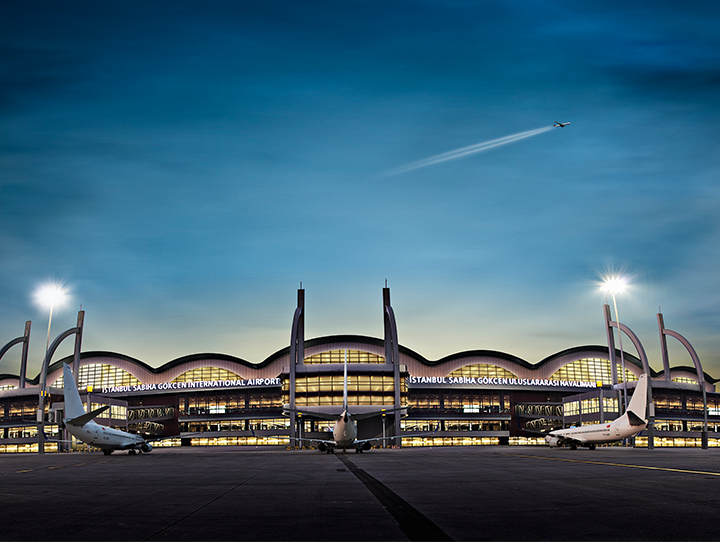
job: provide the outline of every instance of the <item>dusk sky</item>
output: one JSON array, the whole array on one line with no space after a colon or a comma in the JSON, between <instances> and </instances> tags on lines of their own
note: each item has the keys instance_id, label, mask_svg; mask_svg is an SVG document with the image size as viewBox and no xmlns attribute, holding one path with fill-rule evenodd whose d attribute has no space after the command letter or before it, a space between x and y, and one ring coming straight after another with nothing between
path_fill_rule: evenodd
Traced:
<instances>
[{"instance_id":1,"label":"dusk sky","mask_svg":"<svg viewBox=\"0 0 720 542\"><path fill-rule=\"evenodd\" d=\"M33 320L28 376L37 376L45 347L49 312L33 304L33 291L46 280L63 281L72 291L72 302L53 316L52 337L74 326L80 306L86 311L83 349L119 352L155 366L193 353L223 353L258 363L288 344L299 282L306 288L306 339L343 333L383 337L382 289L387 279L398 324L399 343L432 360L474 348L503 351L534 363L569 347L606 343L598 281L604 273L626 271L632 286L617 298L621 321L638 333L656 370L662 369L656 315L661 306L667 327L685 336L696 347L707 374L720 379L720 4L713 2L442 1L358 2L5 2L0 12L0 346L22 334L26 320ZM0 362L0 373L19 374L20 347L13 347ZM681 346L671 339L671 365L693 365ZM70 354L73 340L67 340L54 359ZM550 129L554 121L572 124Z\"/></svg>"}]
</instances>

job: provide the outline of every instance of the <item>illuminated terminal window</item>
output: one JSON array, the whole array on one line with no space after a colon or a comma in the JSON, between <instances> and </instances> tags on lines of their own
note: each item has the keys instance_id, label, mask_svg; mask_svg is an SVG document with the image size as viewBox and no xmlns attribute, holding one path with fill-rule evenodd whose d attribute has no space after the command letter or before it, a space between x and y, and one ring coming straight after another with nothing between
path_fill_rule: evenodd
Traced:
<instances>
[{"instance_id":1,"label":"illuminated terminal window","mask_svg":"<svg viewBox=\"0 0 720 542\"><path fill-rule=\"evenodd\" d=\"M324 406L343 405L344 378L342 374L337 375L315 376L296 376L296 406ZM348 404L353 405L394 405L394 377L390 375L376 375L348 374ZM286 379L283 384L283 403L289 403L289 380ZM406 394L407 390L405 379L400 379L401 395Z\"/></svg>"},{"instance_id":2,"label":"illuminated terminal window","mask_svg":"<svg viewBox=\"0 0 720 542\"><path fill-rule=\"evenodd\" d=\"M581 402L581 414L595 413L599 413L599 397L594 397L596 398L584 399Z\"/></svg>"},{"instance_id":3,"label":"illuminated terminal window","mask_svg":"<svg viewBox=\"0 0 720 542\"><path fill-rule=\"evenodd\" d=\"M363 351L351 350L334 350L317 354L304 359L304 364L343 364L345 359L345 352L347 352L348 359L348 363L360 363L381 364L385 364L385 357Z\"/></svg>"},{"instance_id":4,"label":"illuminated terminal window","mask_svg":"<svg viewBox=\"0 0 720 542\"><path fill-rule=\"evenodd\" d=\"M117 367L107 364L92 364L79 367L78 388L85 388L92 385L94 389L106 387L130 386L140 384L139 380L126 371ZM56 387L63 387L64 381L64 377L62 376L52 384Z\"/></svg>"},{"instance_id":5,"label":"illuminated terminal window","mask_svg":"<svg viewBox=\"0 0 720 542\"><path fill-rule=\"evenodd\" d=\"M677 378L673 378L672 381L680 383L693 384L697 385L698 383L696 379L685 377L679 377Z\"/></svg>"},{"instance_id":6,"label":"illuminated terminal window","mask_svg":"<svg viewBox=\"0 0 720 542\"><path fill-rule=\"evenodd\" d=\"M14 389L17 387L13 385L3 385L5 386L0 386L0 391L8 390L10 389Z\"/></svg>"},{"instance_id":7,"label":"illuminated terminal window","mask_svg":"<svg viewBox=\"0 0 720 542\"><path fill-rule=\"evenodd\" d=\"M462 377L460 376L479 378L485 377L490 378L517 378L517 375L501 367L488 364L475 364L463 367L454 371L447 376L452 377Z\"/></svg>"},{"instance_id":8,"label":"illuminated terminal window","mask_svg":"<svg viewBox=\"0 0 720 542\"><path fill-rule=\"evenodd\" d=\"M609 397L603 397L603 408L604 412L618 412L618 402L617 398Z\"/></svg>"},{"instance_id":9,"label":"illuminated terminal window","mask_svg":"<svg viewBox=\"0 0 720 542\"><path fill-rule=\"evenodd\" d=\"M596 358L586 358L574 361L564 366L554 373L550 378L551 380L572 381L601 382L604 386L612 384L611 368L609 360ZM626 377L627 381L633 381L638 380L636 376L626 369ZM617 364L617 371L619 382L623 382L621 365Z\"/></svg>"},{"instance_id":10,"label":"illuminated terminal window","mask_svg":"<svg viewBox=\"0 0 720 542\"><path fill-rule=\"evenodd\" d=\"M201 367L183 373L173 380L172 382L184 382L207 381L236 380L242 378L238 375L225 369L214 367Z\"/></svg>"},{"instance_id":11,"label":"illuminated terminal window","mask_svg":"<svg viewBox=\"0 0 720 542\"><path fill-rule=\"evenodd\" d=\"M563 416L574 416L580 413L580 401L573 401L569 402L563 404Z\"/></svg>"},{"instance_id":12,"label":"illuminated terminal window","mask_svg":"<svg viewBox=\"0 0 720 542\"><path fill-rule=\"evenodd\" d=\"M105 412L101 413L99 417L104 418L123 420L126 420L128 417L127 407L118 405L112 405ZM92 403L92 410L99 409L107 404Z\"/></svg>"}]
</instances>

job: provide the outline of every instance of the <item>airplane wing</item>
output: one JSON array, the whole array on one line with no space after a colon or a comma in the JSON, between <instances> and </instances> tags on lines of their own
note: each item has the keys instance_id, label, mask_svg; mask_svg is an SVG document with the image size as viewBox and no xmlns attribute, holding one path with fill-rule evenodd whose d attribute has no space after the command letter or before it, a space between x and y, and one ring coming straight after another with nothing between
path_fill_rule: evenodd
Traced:
<instances>
[{"instance_id":1,"label":"airplane wing","mask_svg":"<svg viewBox=\"0 0 720 542\"><path fill-rule=\"evenodd\" d=\"M400 407L398 408L390 408L381 410L358 414L351 414L352 419L356 421L368 418L373 417L392 412L404 410L407 410L408 407Z\"/></svg>"},{"instance_id":2,"label":"airplane wing","mask_svg":"<svg viewBox=\"0 0 720 542\"><path fill-rule=\"evenodd\" d=\"M305 415L311 415L319 418L324 420L333 421L337 421L341 415L337 414L331 414L319 412L297 409L292 409L283 407L283 414L291 412L299 413ZM354 420L357 417L353 416Z\"/></svg>"},{"instance_id":3,"label":"airplane wing","mask_svg":"<svg viewBox=\"0 0 720 542\"><path fill-rule=\"evenodd\" d=\"M381 437L372 438L368 439L356 440L354 444L362 444L368 442L388 440L410 437L428 436L432 436L436 434L439 430L440 424L438 424L433 432L428 432L406 434L403 434L395 436Z\"/></svg>"}]
</instances>

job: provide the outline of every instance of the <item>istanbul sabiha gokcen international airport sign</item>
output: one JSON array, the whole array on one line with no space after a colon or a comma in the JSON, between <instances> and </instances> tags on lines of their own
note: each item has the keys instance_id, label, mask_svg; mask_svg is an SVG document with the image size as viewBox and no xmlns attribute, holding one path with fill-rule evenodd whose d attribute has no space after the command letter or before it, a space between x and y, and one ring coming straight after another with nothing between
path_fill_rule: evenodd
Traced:
<instances>
[{"instance_id":1,"label":"istanbul sabiha gokcen international airport sign","mask_svg":"<svg viewBox=\"0 0 720 542\"><path fill-rule=\"evenodd\" d=\"M415 385L446 386L456 385L473 386L501 386L534 387L592 388L598 387L598 383L583 381L573 381L542 379L508 378L490 377L469 377L465 376L455 377L429 377L409 376L405 382L411 386ZM167 382L121 386L102 387L102 394L184 390L218 388L257 387L277 387L282 385L282 380L278 378L258 378L254 379L241 379L177 382Z\"/></svg>"},{"instance_id":2,"label":"istanbul sabiha gokcen international airport sign","mask_svg":"<svg viewBox=\"0 0 720 542\"><path fill-rule=\"evenodd\" d=\"M425 377L409 376L407 379L407 385L424 385L439 386L448 385L481 386L506 386L529 387L555 387L578 388L597 388L599 383L583 381L573 381L542 379L509 378L491 377L473 377L463 376L453 377L449 376L445 377Z\"/></svg>"}]
</instances>

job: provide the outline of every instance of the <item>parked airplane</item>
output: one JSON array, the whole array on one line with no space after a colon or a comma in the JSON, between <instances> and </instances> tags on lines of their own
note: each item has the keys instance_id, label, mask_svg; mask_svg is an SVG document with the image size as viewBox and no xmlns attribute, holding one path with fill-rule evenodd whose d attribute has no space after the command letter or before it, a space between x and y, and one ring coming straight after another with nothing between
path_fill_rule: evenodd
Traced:
<instances>
[{"instance_id":1,"label":"parked airplane","mask_svg":"<svg viewBox=\"0 0 720 542\"><path fill-rule=\"evenodd\" d=\"M647 407L647 375L643 374L639 378L634 392L625 413L611 422L599 424L555 430L548 433L545 439L550 447L568 446L575 450L579 446L585 446L591 449L595 449L596 445L614 442L636 435L647 427L646 411Z\"/></svg>"},{"instance_id":2,"label":"parked airplane","mask_svg":"<svg viewBox=\"0 0 720 542\"><path fill-rule=\"evenodd\" d=\"M64 403L65 407L63 423L68 432L80 441L102 449L104 455L110 455L116 450L127 450L131 456L137 451L148 453L152 451L152 446L139 435L129 433L98 424L93 419L111 406L107 405L87 413L84 408L71 369L67 364L63 364L64 386Z\"/></svg>"},{"instance_id":3,"label":"parked airplane","mask_svg":"<svg viewBox=\"0 0 720 542\"><path fill-rule=\"evenodd\" d=\"M302 441L315 442L319 451L333 454L336 448L344 450L354 448L356 453L360 453L371 448L371 442L396 439L410 435L403 435L357 440L357 429L355 421L382 415L391 412L404 410L406 407L384 409L375 411L351 415L348 406L347 377L347 351L345 354L344 375L343 406L342 414L338 415L296 409L284 408L284 413L294 412L330 421L335 421L333 429L333 440L301 438L294 438Z\"/></svg>"},{"instance_id":4,"label":"parked airplane","mask_svg":"<svg viewBox=\"0 0 720 542\"><path fill-rule=\"evenodd\" d=\"M563 128L571 123L569 122L565 123L561 123L557 121L554 121L554 123L553 127L559 127Z\"/></svg>"}]
</instances>

